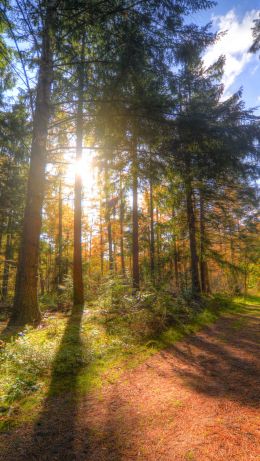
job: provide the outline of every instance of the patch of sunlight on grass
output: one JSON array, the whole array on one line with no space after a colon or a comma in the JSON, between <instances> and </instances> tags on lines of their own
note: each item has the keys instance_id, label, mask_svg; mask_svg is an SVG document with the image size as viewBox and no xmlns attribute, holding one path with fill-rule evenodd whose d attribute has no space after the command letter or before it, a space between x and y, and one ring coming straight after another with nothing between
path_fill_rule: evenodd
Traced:
<instances>
[{"instance_id":1,"label":"patch of sunlight on grass","mask_svg":"<svg viewBox=\"0 0 260 461\"><path fill-rule=\"evenodd\" d=\"M26 327L16 335L4 337L1 344L0 369L0 428L4 429L14 423L19 419L24 422L27 418L31 420L37 410L38 404L46 391L46 383L48 379L53 361L58 349L61 338L65 328L66 320L61 316L50 317L41 325L36 329L30 327Z\"/></svg>"},{"instance_id":2,"label":"patch of sunlight on grass","mask_svg":"<svg viewBox=\"0 0 260 461\"><path fill-rule=\"evenodd\" d=\"M195 315L193 319L191 319L189 323L171 327L165 332L160 335L160 339L158 342L158 346L165 346L173 344L181 339L185 336L189 334L193 334L197 332L201 328L214 322L219 316L222 311L214 311L207 308L201 312Z\"/></svg>"},{"instance_id":3,"label":"patch of sunlight on grass","mask_svg":"<svg viewBox=\"0 0 260 461\"><path fill-rule=\"evenodd\" d=\"M249 295L245 296L241 295L242 296L237 296L232 298L232 301L236 304L241 304L239 303L246 305L253 305L257 306L260 305L260 296L253 295Z\"/></svg>"},{"instance_id":4,"label":"patch of sunlight on grass","mask_svg":"<svg viewBox=\"0 0 260 461\"><path fill-rule=\"evenodd\" d=\"M158 344L159 346L170 345L182 339L184 335L184 331L181 331L176 328L177 327L171 327L173 328L169 328L166 332L162 333L160 337L161 343L161 345L159 341L158 340Z\"/></svg>"},{"instance_id":5,"label":"patch of sunlight on grass","mask_svg":"<svg viewBox=\"0 0 260 461\"><path fill-rule=\"evenodd\" d=\"M238 310L244 313L246 313L257 316L260 316L260 296L258 295L248 295L246 296L239 296L235 297L232 299L234 306L236 306Z\"/></svg>"}]
</instances>

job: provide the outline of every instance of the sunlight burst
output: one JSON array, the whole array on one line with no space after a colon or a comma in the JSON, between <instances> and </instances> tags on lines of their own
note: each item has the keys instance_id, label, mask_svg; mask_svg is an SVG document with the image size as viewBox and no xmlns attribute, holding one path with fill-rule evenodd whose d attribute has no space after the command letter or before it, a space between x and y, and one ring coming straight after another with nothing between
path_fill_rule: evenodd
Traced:
<instances>
[{"instance_id":1,"label":"sunlight burst","mask_svg":"<svg viewBox=\"0 0 260 461\"><path fill-rule=\"evenodd\" d=\"M74 184L75 178L77 174L81 176L84 194L89 197L97 194L97 176L95 167L93 165L93 159L94 155L92 151L87 152L83 152L83 157L79 160L75 160L68 165L65 175L68 185Z\"/></svg>"}]
</instances>

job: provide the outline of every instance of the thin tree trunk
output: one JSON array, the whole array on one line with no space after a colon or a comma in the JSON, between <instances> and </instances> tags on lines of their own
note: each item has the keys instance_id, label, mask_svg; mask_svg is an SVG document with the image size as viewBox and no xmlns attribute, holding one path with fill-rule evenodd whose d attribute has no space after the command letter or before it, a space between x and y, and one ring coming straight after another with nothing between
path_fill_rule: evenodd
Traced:
<instances>
[{"instance_id":1,"label":"thin tree trunk","mask_svg":"<svg viewBox=\"0 0 260 461\"><path fill-rule=\"evenodd\" d=\"M176 288L178 291L179 287L179 277L178 260L178 252L176 240L176 237L174 237L174 266L175 280Z\"/></svg>"},{"instance_id":2,"label":"thin tree trunk","mask_svg":"<svg viewBox=\"0 0 260 461\"><path fill-rule=\"evenodd\" d=\"M41 296L43 296L45 292L45 281L43 275L44 274L40 271L39 270L40 286L40 292Z\"/></svg>"},{"instance_id":3,"label":"thin tree trunk","mask_svg":"<svg viewBox=\"0 0 260 461\"><path fill-rule=\"evenodd\" d=\"M206 287L206 291L207 293L211 293L211 287L209 275L208 264L206 259L205 261L205 275Z\"/></svg>"},{"instance_id":4,"label":"thin tree trunk","mask_svg":"<svg viewBox=\"0 0 260 461\"><path fill-rule=\"evenodd\" d=\"M46 263L45 272L46 288L48 294L49 292L49 255L50 254L46 253Z\"/></svg>"},{"instance_id":5,"label":"thin tree trunk","mask_svg":"<svg viewBox=\"0 0 260 461\"><path fill-rule=\"evenodd\" d=\"M133 245L132 249L133 255L133 264L132 262L133 270L133 289L138 291L140 288L139 260L139 230L138 225L139 227L138 218L138 168L137 149L137 145L135 140L133 140L132 151L132 177L133 199L132 215L133 235Z\"/></svg>"},{"instance_id":6,"label":"thin tree trunk","mask_svg":"<svg viewBox=\"0 0 260 461\"><path fill-rule=\"evenodd\" d=\"M107 230L108 234L108 238L109 256L109 271L112 272L114 268L113 248L112 233L112 226L110 216L110 212L108 211Z\"/></svg>"},{"instance_id":7,"label":"thin tree trunk","mask_svg":"<svg viewBox=\"0 0 260 461\"><path fill-rule=\"evenodd\" d=\"M186 203L187 217L189 233L190 252L191 262L191 270L192 288L192 292L194 296L198 296L200 293L200 286L198 266L198 259L196 245L196 234L195 215L193 206L192 193L192 188L189 180L187 180L186 185Z\"/></svg>"},{"instance_id":8,"label":"thin tree trunk","mask_svg":"<svg viewBox=\"0 0 260 461\"><path fill-rule=\"evenodd\" d=\"M202 292L206 293L208 292L207 279L206 257L205 254L205 219L204 200L202 192L201 190L200 193L200 272L201 288Z\"/></svg>"},{"instance_id":9,"label":"thin tree trunk","mask_svg":"<svg viewBox=\"0 0 260 461\"><path fill-rule=\"evenodd\" d=\"M63 228L63 223L62 194L62 183L60 179L59 186L59 208L58 229L58 283L61 284L63 283L63 240L62 236Z\"/></svg>"},{"instance_id":10,"label":"thin tree trunk","mask_svg":"<svg viewBox=\"0 0 260 461\"><path fill-rule=\"evenodd\" d=\"M238 281L238 274L235 261L235 250L233 236L233 234L231 228L229 232L230 234L230 248L231 268L231 279L232 285L231 289L234 294L238 294L240 293L240 289Z\"/></svg>"},{"instance_id":11,"label":"thin tree trunk","mask_svg":"<svg viewBox=\"0 0 260 461\"><path fill-rule=\"evenodd\" d=\"M120 249L121 267L121 271L123 276L125 276L126 272L125 271L125 264L124 245L124 202L122 186L122 179L120 174Z\"/></svg>"},{"instance_id":12,"label":"thin tree trunk","mask_svg":"<svg viewBox=\"0 0 260 461\"><path fill-rule=\"evenodd\" d=\"M48 126L50 115L50 104L51 86L53 75L53 61L52 27L54 19L55 10L52 6L53 1L49 1L47 6L42 37L42 49L40 63L33 128L30 165L25 210L18 265L17 271L14 304L10 324L23 325L27 323L35 324L39 323L41 316L39 308L37 295L38 275L39 242L42 222L42 209L44 193L46 158L46 149L48 130Z\"/></svg>"},{"instance_id":13,"label":"thin tree trunk","mask_svg":"<svg viewBox=\"0 0 260 461\"><path fill-rule=\"evenodd\" d=\"M75 177L75 187L74 210L74 244L73 267L73 296L74 306L84 304L84 298L83 276L82 263L82 202L82 179L78 167ZM78 166L82 158L83 142L83 104L85 71L83 62L85 54L85 38L83 36L81 48L81 62L78 67L78 100L76 124L76 161Z\"/></svg>"},{"instance_id":14,"label":"thin tree trunk","mask_svg":"<svg viewBox=\"0 0 260 461\"><path fill-rule=\"evenodd\" d=\"M161 269L160 258L160 236L159 219L159 214L158 205L156 208L156 237L157 261L157 270L158 280L160 280Z\"/></svg>"},{"instance_id":15,"label":"thin tree trunk","mask_svg":"<svg viewBox=\"0 0 260 461\"><path fill-rule=\"evenodd\" d=\"M2 243L3 235L3 231L1 227L0 234L0 253L1 255L2 247Z\"/></svg>"},{"instance_id":16,"label":"thin tree trunk","mask_svg":"<svg viewBox=\"0 0 260 461\"><path fill-rule=\"evenodd\" d=\"M69 270L69 253L70 239L70 235L69 231L67 231L66 236L66 252L65 263L64 272L67 277Z\"/></svg>"},{"instance_id":17,"label":"thin tree trunk","mask_svg":"<svg viewBox=\"0 0 260 461\"><path fill-rule=\"evenodd\" d=\"M248 268L247 255L245 250L244 255L244 296L247 296L248 280Z\"/></svg>"},{"instance_id":18,"label":"thin tree trunk","mask_svg":"<svg viewBox=\"0 0 260 461\"><path fill-rule=\"evenodd\" d=\"M2 285L2 301L6 301L8 294L9 274L10 265L10 261L12 258L12 243L11 224L11 220L10 216L8 220L7 233L6 239L5 254L5 258L3 274Z\"/></svg>"},{"instance_id":19,"label":"thin tree trunk","mask_svg":"<svg viewBox=\"0 0 260 461\"><path fill-rule=\"evenodd\" d=\"M184 282L183 284L186 291L188 288L187 272L186 255L186 250L185 246L184 235L182 237L182 251L183 255L182 258L183 274L183 278Z\"/></svg>"},{"instance_id":20,"label":"thin tree trunk","mask_svg":"<svg viewBox=\"0 0 260 461\"><path fill-rule=\"evenodd\" d=\"M112 272L114 268L113 250L112 231L111 216L111 212L109 202L109 191L108 170L108 163L106 160L105 167L105 185L106 205L106 220L107 230L108 240L109 260L109 271Z\"/></svg>"},{"instance_id":21,"label":"thin tree trunk","mask_svg":"<svg viewBox=\"0 0 260 461\"><path fill-rule=\"evenodd\" d=\"M112 239L113 241L113 253L114 267L115 275L117 272L117 248L116 233L115 229L116 221L116 211L114 206L113 210L113 214L114 232L114 238ZM112 236L113 238L113 233Z\"/></svg>"},{"instance_id":22,"label":"thin tree trunk","mask_svg":"<svg viewBox=\"0 0 260 461\"><path fill-rule=\"evenodd\" d=\"M150 208L150 263L151 279L154 280L155 270L155 245L154 224L154 213L153 192L153 187L152 180L151 177L149 182Z\"/></svg>"},{"instance_id":23,"label":"thin tree trunk","mask_svg":"<svg viewBox=\"0 0 260 461\"><path fill-rule=\"evenodd\" d=\"M103 278L104 272L104 253L103 232L102 215L102 211L101 202L100 200L100 265L101 275Z\"/></svg>"},{"instance_id":24,"label":"thin tree trunk","mask_svg":"<svg viewBox=\"0 0 260 461\"><path fill-rule=\"evenodd\" d=\"M92 250L92 232L93 234L92 224L90 228L89 245L89 254L88 263L88 267L89 277L91 274L91 266Z\"/></svg>"}]
</instances>

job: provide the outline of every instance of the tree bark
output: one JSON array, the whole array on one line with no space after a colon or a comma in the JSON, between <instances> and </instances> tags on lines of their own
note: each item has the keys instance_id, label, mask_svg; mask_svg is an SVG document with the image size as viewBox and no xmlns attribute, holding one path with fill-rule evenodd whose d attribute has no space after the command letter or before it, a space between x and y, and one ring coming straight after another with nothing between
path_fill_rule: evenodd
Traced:
<instances>
[{"instance_id":1,"label":"tree bark","mask_svg":"<svg viewBox=\"0 0 260 461\"><path fill-rule=\"evenodd\" d=\"M103 230L102 215L102 211L101 200L100 202L100 238L100 265L101 275L103 278L104 272L104 251L103 234Z\"/></svg>"},{"instance_id":2,"label":"tree bark","mask_svg":"<svg viewBox=\"0 0 260 461\"><path fill-rule=\"evenodd\" d=\"M83 272L82 267L82 202L82 180L79 168L77 168L75 179L74 217L74 243L73 266L73 298L74 306L81 305L84 303ZM81 62L78 66L78 100L76 124L76 164L79 165L82 158L83 142L83 105L85 68L83 63L85 54L85 36L83 36L81 47Z\"/></svg>"},{"instance_id":3,"label":"tree bark","mask_svg":"<svg viewBox=\"0 0 260 461\"><path fill-rule=\"evenodd\" d=\"M120 174L120 249L121 267L121 271L123 276L125 276L125 264L124 245L124 200L122 186L122 179Z\"/></svg>"},{"instance_id":4,"label":"tree bark","mask_svg":"<svg viewBox=\"0 0 260 461\"><path fill-rule=\"evenodd\" d=\"M59 186L59 206L58 227L58 283L61 284L63 283L63 277L64 273L63 266L63 234L62 236L63 228L63 223L62 194L62 183L60 179Z\"/></svg>"},{"instance_id":5,"label":"tree bark","mask_svg":"<svg viewBox=\"0 0 260 461\"><path fill-rule=\"evenodd\" d=\"M52 29L55 13L55 9L52 5L53 1L48 1L45 16L42 37L42 46L34 116L32 140L30 164L26 201L17 272L13 311L10 323L18 325L31 324L35 324L39 323L41 316L39 308L37 295L38 275L39 242L41 229L42 219L41 215L44 195L46 156L46 149L48 130L48 126L50 115L50 103L51 87L53 76L53 46Z\"/></svg>"},{"instance_id":6,"label":"tree bark","mask_svg":"<svg viewBox=\"0 0 260 461\"><path fill-rule=\"evenodd\" d=\"M137 145L136 140L133 140L132 149L132 185L133 195L132 218L133 233L132 240L133 238L132 248L133 258L132 267L133 267L132 271L133 275L132 274L133 282L133 288L136 292L140 290L140 285L139 262L139 237L138 206L138 168L137 149Z\"/></svg>"},{"instance_id":7,"label":"tree bark","mask_svg":"<svg viewBox=\"0 0 260 461\"><path fill-rule=\"evenodd\" d=\"M176 237L174 237L174 267L175 279L176 289L179 290L179 277L178 260L178 250L177 248Z\"/></svg>"},{"instance_id":8,"label":"tree bark","mask_svg":"<svg viewBox=\"0 0 260 461\"><path fill-rule=\"evenodd\" d=\"M161 249L160 238L160 234L159 215L159 210L157 205L156 208L156 240L157 258L157 273L158 281L160 280L161 272L161 265L160 257Z\"/></svg>"},{"instance_id":9,"label":"tree bark","mask_svg":"<svg viewBox=\"0 0 260 461\"><path fill-rule=\"evenodd\" d=\"M89 249L88 266L88 274L90 277L91 273L91 267L92 251L92 237L93 229L92 224L90 228L89 243Z\"/></svg>"},{"instance_id":10,"label":"tree bark","mask_svg":"<svg viewBox=\"0 0 260 461\"><path fill-rule=\"evenodd\" d=\"M230 253L231 265L230 269L231 273L231 280L232 286L230 287L233 294L239 294L241 290L240 290L238 278L238 273L236 265L235 256L235 247L234 242L232 229L229 230L230 238Z\"/></svg>"},{"instance_id":11,"label":"tree bark","mask_svg":"<svg viewBox=\"0 0 260 461\"><path fill-rule=\"evenodd\" d=\"M113 234L112 232L113 248L113 253L114 267L114 271L116 275L117 273L117 245L116 232L114 229L114 237L113 239ZM114 228L115 230L116 220L116 210L114 206L113 211L113 218Z\"/></svg>"},{"instance_id":12,"label":"tree bark","mask_svg":"<svg viewBox=\"0 0 260 461\"><path fill-rule=\"evenodd\" d=\"M209 287L207 269L207 264L205 252L205 218L204 199L202 191L200 191L200 272L201 288L202 292L207 293L209 293Z\"/></svg>"},{"instance_id":13,"label":"tree bark","mask_svg":"<svg viewBox=\"0 0 260 461\"><path fill-rule=\"evenodd\" d=\"M189 233L190 255L191 259L191 272L192 288L192 292L195 297L200 294L200 286L198 266L198 260L196 244L196 229L194 207L193 209L192 190L190 180L186 180L186 205L187 217Z\"/></svg>"},{"instance_id":14,"label":"tree bark","mask_svg":"<svg viewBox=\"0 0 260 461\"><path fill-rule=\"evenodd\" d=\"M3 235L3 231L1 227L0 232L0 253L1 255L2 247L2 243Z\"/></svg>"},{"instance_id":15,"label":"tree bark","mask_svg":"<svg viewBox=\"0 0 260 461\"><path fill-rule=\"evenodd\" d=\"M114 266L113 249L112 232L112 227L110 215L110 212L108 211L107 227L108 237L109 256L109 271L112 272L113 272Z\"/></svg>"},{"instance_id":16,"label":"tree bark","mask_svg":"<svg viewBox=\"0 0 260 461\"><path fill-rule=\"evenodd\" d=\"M5 257L3 273L2 286L2 301L6 301L8 294L9 274L10 265L10 261L12 258L12 244L11 223L11 219L9 216L8 220L7 231L6 241L5 252Z\"/></svg>"},{"instance_id":17,"label":"tree bark","mask_svg":"<svg viewBox=\"0 0 260 461\"><path fill-rule=\"evenodd\" d=\"M152 180L150 177L149 186L150 206L150 264L151 278L154 282L155 268L155 244L154 223L154 213L153 192L153 187Z\"/></svg>"},{"instance_id":18,"label":"tree bark","mask_svg":"<svg viewBox=\"0 0 260 461\"><path fill-rule=\"evenodd\" d=\"M112 235L111 210L109 202L109 191L108 170L108 162L106 159L105 166L105 188L106 208L106 221L108 240L109 260L109 271L112 273L114 269L113 247Z\"/></svg>"}]
</instances>

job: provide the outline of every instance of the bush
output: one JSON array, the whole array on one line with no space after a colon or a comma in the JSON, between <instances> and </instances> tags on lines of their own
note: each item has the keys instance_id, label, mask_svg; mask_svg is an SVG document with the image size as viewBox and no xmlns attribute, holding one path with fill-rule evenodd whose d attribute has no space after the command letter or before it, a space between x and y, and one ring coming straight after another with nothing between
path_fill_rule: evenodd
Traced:
<instances>
[{"instance_id":1,"label":"bush","mask_svg":"<svg viewBox=\"0 0 260 461\"><path fill-rule=\"evenodd\" d=\"M134 294L129 281L119 276L107 278L100 288L100 293L94 302L95 307L101 310L103 320L110 332L117 334L123 329L136 338L146 340L150 337L158 335L167 327L173 325L179 325L191 321L196 314L203 308L203 302L194 301L191 292L185 291L177 296L164 288L156 288L151 285L141 291Z\"/></svg>"}]
</instances>

